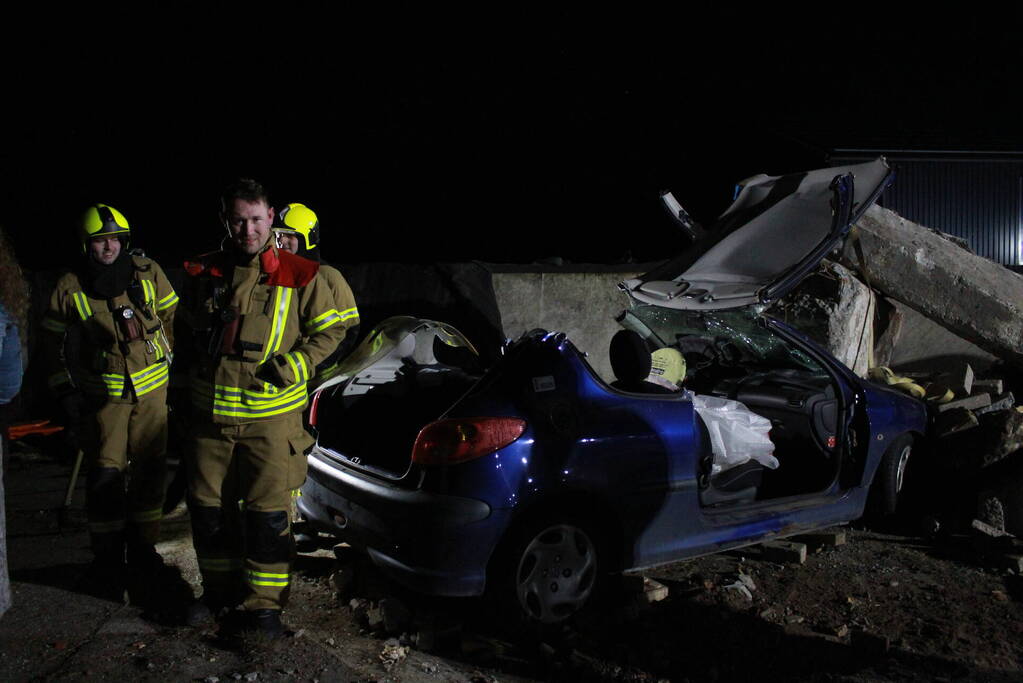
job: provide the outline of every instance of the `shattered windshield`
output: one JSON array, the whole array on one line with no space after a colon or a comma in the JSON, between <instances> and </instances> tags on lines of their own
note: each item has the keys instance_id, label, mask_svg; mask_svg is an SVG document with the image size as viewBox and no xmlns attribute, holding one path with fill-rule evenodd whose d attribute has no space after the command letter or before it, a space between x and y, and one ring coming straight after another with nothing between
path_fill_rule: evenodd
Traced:
<instances>
[{"instance_id":1,"label":"shattered windshield","mask_svg":"<svg viewBox=\"0 0 1023 683\"><path fill-rule=\"evenodd\" d=\"M701 312L667 308L634 302L620 322L623 326L634 330L658 347L676 347L685 354L696 352L709 352L728 360L730 364L743 366L751 370L770 370L789 369L823 374L823 368L809 355L772 332L756 315L744 310Z\"/></svg>"}]
</instances>

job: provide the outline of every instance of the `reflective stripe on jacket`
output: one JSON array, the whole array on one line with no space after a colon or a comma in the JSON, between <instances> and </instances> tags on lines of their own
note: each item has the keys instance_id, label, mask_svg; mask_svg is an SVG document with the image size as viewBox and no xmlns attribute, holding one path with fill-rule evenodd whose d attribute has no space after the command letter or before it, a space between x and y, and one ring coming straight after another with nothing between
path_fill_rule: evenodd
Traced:
<instances>
[{"instance_id":1,"label":"reflective stripe on jacket","mask_svg":"<svg viewBox=\"0 0 1023 683\"><path fill-rule=\"evenodd\" d=\"M229 252L216 252L185 266L190 276L183 294L183 314L194 335L190 373L193 404L215 422L234 424L265 419L302 409L308 401L307 386L315 367L335 349L349 326L335 307L327 284L317 272L317 265L268 245L261 254L245 264L232 264Z\"/></svg>"}]
</instances>

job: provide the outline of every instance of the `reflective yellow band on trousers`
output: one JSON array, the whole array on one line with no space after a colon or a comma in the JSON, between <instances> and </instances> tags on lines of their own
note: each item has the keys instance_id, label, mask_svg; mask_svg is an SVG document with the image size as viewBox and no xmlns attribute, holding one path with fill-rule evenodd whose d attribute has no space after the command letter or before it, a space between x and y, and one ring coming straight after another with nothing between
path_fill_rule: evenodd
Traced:
<instances>
[{"instance_id":1,"label":"reflective yellow band on trousers","mask_svg":"<svg viewBox=\"0 0 1023 683\"><path fill-rule=\"evenodd\" d=\"M247 580L251 585L258 586L284 587L289 584L289 574L285 573L281 574L277 573L260 572L253 570L247 570Z\"/></svg>"}]
</instances>

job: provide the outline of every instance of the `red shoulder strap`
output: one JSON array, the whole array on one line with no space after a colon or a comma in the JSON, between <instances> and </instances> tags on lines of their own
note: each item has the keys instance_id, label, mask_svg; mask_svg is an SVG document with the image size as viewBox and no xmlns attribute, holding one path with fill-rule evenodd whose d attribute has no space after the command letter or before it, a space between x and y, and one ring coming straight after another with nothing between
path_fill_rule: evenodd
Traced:
<instances>
[{"instance_id":1,"label":"red shoulder strap","mask_svg":"<svg viewBox=\"0 0 1023 683\"><path fill-rule=\"evenodd\" d=\"M319 268L319 263L292 254L284 250L268 249L260 255L262 269L269 274L266 284L273 286L279 286L295 288L305 286L314 278Z\"/></svg>"}]
</instances>

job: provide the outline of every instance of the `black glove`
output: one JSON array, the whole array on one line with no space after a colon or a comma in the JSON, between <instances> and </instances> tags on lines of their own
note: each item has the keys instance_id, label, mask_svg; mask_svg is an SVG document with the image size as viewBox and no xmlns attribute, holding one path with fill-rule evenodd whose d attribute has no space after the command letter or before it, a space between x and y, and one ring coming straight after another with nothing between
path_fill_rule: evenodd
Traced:
<instances>
[{"instance_id":1,"label":"black glove","mask_svg":"<svg viewBox=\"0 0 1023 683\"><path fill-rule=\"evenodd\" d=\"M278 355L271 359L261 365L255 374L256 378L269 383L279 388L287 387L289 383L285 381L283 374L292 374L286 360L282 356Z\"/></svg>"}]
</instances>

